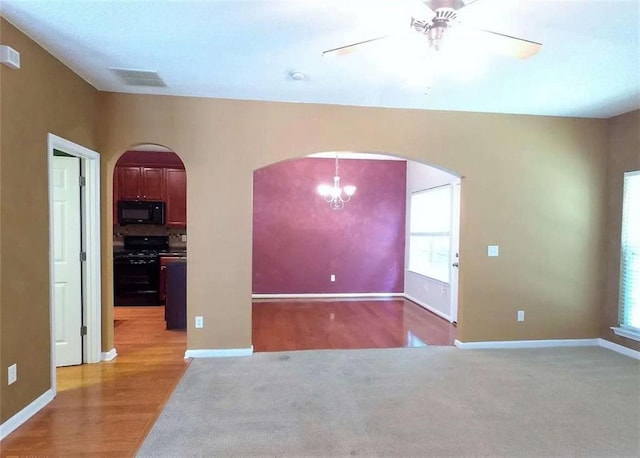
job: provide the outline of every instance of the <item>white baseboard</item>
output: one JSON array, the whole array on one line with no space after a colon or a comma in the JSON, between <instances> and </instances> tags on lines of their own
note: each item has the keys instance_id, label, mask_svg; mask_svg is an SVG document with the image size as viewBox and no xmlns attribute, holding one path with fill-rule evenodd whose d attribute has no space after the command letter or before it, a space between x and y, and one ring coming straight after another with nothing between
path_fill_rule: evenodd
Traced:
<instances>
[{"instance_id":1,"label":"white baseboard","mask_svg":"<svg viewBox=\"0 0 640 458\"><path fill-rule=\"evenodd\" d=\"M187 349L184 357L185 359L190 358L200 358L223 357L230 357L251 356L253 353L253 346L248 348L230 349Z\"/></svg>"},{"instance_id":2,"label":"white baseboard","mask_svg":"<svg viewBox=\"0 0 640 458\"><path fill-rule=\"evenodd\" d=\"M447 315L441 311L436 309L428 304L421 301L405 293L401 296L415 303L421 307L450 322L451 322L451 318Z\"/></svg>"},{"instance_id":3,"label":"white baseboard","mask_svg":"<svg viewBox=\"0 0 640 458\"><path fill-rule=\"evenodd\" d=\"M20 411L0 425L0 440L2 440L24 423L49 403L55 398L55 393L53 389L49 389Z\"/></svg>"},{"instance_id":4,"label":"white baseboard","mask_svg":"<svg viewBox=\"0 0 640 458\"><path fill-rule=\"evenodd\" d=\"M640 352L618 344L609 341L605 339L600 338L598 341L599 346L616 352L635 359L640 360Z\"/></svg>"},{"instance_id":5,"label":"white baseboard","mask_svg":"<svg viewBox=\"0 0 640 458\"><path fill-rule=\"evenodd\" d=\"M456 339L454 342L456 347L463 349L507 349L530 348L568 347L599 346L599 339L594 339L561 339L539 340L498 341L462 342Z\"/></svg>"},{"instance_id":6,"label":"white baseboard","mask_svg":"<svg viewBox=\"0 0 640 458\"><path fill-rule=\"evenodd\" d=\"M116 349L114 348L113 348L107 352L102 352L101 355L101 361L110 361L114 359L117 355Z\"/></svg>"},{"instance_id":7,"label":"white baseboard","mask_svg":"<svg viewBox=\"0 0 640 458\"><path fill-rule=\"evenodd\" d=\"M379 298L399 297L403 297L404 293L302 293L300 294L252 294L252 299L295 299L318 298Z\"/></svg>"}]
</instances>

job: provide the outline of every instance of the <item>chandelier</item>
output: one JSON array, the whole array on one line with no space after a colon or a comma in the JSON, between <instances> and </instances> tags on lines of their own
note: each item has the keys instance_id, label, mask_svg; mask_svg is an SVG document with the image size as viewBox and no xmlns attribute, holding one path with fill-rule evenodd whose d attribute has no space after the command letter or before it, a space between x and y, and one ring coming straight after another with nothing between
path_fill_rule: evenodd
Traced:
<instances>
[{"instance_id":1,"label":"chandelier","mask_svg":"<svg viewBox=\"0 0 640 458\"><path fill-rule=\"evenodd\" d=\"M341 210L346 202L349 202L356 190L356 186L348 185L343 188L340 187L339 167L338 160L338 155L336 155L335 164L335 173L333 185L322 184L317 187L318 194L322 195L332 210Z\"/></svg>"}]
</instances>

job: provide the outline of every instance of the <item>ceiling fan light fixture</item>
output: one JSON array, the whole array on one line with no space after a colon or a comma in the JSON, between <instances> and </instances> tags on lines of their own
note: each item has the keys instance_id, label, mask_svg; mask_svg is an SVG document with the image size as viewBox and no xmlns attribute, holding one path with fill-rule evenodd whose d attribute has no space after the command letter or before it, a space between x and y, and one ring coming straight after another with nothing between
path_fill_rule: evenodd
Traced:
<instances>
[{"instance_id":1,"label":"ceiling fan light fixture","mask_svg":"<svg viewBox=\"0 0 640 458\"><path fill-rule=\"evenodd\" d=\"M442 48L444 36L446 31L448 27L448 23L444 22L437 22L427 29L426 34L428 38L430 46L437 51L438 51Z\"/></svg>"}]
</instances>

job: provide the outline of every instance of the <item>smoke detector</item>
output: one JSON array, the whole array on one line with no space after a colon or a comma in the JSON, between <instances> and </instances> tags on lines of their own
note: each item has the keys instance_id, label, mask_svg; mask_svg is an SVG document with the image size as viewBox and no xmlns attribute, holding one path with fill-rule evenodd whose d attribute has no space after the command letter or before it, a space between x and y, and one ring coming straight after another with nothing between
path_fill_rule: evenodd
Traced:
<instances>
[{"instance_id":1,"label":"smoke detector","mask_svg":"<svg viewBox=\"0 0 640 458\"><path fill-rule=\"evenodd\" d=\"M290 78L294 80L299 81L305 80L307 76L305 73L297 71L293 71L289 73Z\"/></svg>"}]
</instances>

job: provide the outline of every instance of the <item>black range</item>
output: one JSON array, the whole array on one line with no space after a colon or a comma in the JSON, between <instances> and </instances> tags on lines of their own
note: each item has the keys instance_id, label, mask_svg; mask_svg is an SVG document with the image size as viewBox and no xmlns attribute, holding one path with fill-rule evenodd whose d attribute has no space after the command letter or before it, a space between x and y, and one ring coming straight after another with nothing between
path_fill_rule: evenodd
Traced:
<instances>
[{"instance_id":1,"label":"black range","mask_svg":"<svg viewBox=\"0 0 640 458\"><path fill-rule=\"evenodd\" d=\"M168 236L124 236L124 249L114 251L114 302L115 306L124 305L159 305L159 255L172 252L169 248Z\"/></svg>"}]
</instances>

